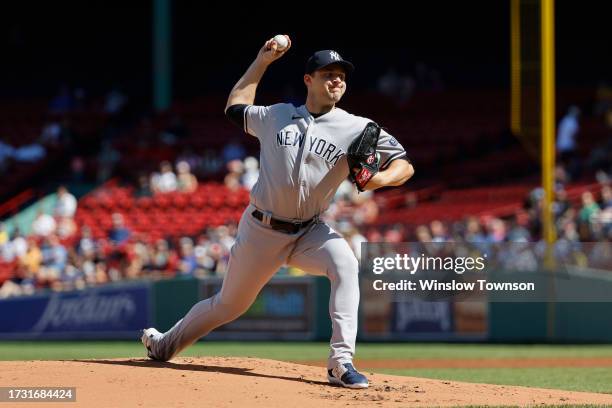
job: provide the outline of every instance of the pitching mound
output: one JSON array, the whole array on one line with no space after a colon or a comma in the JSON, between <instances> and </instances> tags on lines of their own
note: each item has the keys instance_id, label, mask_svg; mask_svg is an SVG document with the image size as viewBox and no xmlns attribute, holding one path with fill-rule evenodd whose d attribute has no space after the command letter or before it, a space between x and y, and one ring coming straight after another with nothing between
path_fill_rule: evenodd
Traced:
<instances>
[{"instance_id":1,"label":"pitching mound","mask_svg":"<svg viewBox=\"0 0 612 408\"><path fill-rule=\"evenodd\" d=\"M466 383L367 373L371 381L371 387L366 390L351 390L327 385L324 368L269 360L249 358L177 358L168 363L158 363L143 359L123 359L105 360L0 362L0 386L43 387L77 387L77 403L66 403L71 407L166 407L250 407L254 406L291 408L310 407L382 406L389 407L474 405L607 404L612 404L612 395L508 386ZM19 404L20 407L37 406L41 404Z\"/></svg>"}]
</instances>

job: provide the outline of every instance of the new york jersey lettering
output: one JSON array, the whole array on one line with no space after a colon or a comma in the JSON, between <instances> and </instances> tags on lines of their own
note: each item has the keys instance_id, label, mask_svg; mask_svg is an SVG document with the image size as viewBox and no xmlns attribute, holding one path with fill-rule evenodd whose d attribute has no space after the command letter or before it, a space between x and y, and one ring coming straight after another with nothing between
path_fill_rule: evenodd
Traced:
<instances>
[{"instance_id":1,"label":"new york jersey lettering","mask_svg":"<svg viewBox=\"0 0 612 408\"><path fill-rule=\"evenodd\" d=\"M277 145L280 146L297 146L301 147L304 142L304 134L302 133L291 130L282 130L277 133L276 137Z\"/></svg>"},{"instance_id":2,"label":"new york jersey lettering","mask_svg":"<svg viewBox=\"0 0 612 408\"><path fill-rule=\"evenodd\" d=\"M337 162L345 153L340 147L322 138L311 136L306 147L311 153L325 160L332 165L335 165ZM304 144L305 140L305 134L295 130L287 129L282 129L276 135L276 142L279 147L297 147L301 148Z\"/></svg>"},{"instance_id":3,"label":"new york jersey lettering","mask_svg":"<svg viewBox=\"0 0 612 408\"><path fill-rule=\"evenodd\" d=\"M310 137L309 144L309 151L317 156L321 157L329 163L335 165L339 159L344 153L341 149L332 143L324 139L315 137ZM333 157L332 154L335 152L336 153Z\"/></svg>"}]
</instances>

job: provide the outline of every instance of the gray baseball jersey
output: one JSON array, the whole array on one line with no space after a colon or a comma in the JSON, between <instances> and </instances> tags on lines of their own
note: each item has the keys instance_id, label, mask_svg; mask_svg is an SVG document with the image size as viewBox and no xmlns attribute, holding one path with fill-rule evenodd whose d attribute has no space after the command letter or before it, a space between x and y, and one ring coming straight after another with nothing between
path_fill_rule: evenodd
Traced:
<instances>
[{"instance_id":1,"label":"gray baseball jersey","mask_svg":"<svg viewBox=\"0 0 612 408\"><path fill-rule=\"evenodd\" d=\"M297 107L291 104L277 104L270 106L248 106L244 112L244 131L259 138L261 147L260 159L261 167L259 180L251 192L251 201L257 207L272 212L274 216L289 219L306 220L326 210L339 185L349 174L345 153L352 140L358 136L370 120L366 118L353 115L339 108L315 118L310 114L304 105ZM406 156L406 152L396 139L383 130L380 136L377 150L381 156L381 169L386 168L392 160Z\"/></svg>"},{"instance_id":2,"label":"gray baseball jersey","mask_svg":"<svg viewBox=\"0 0 612 408\"><path fill-rule=\"evenodd\" d=\"M345 153L352 140L364 129L368 119L350 114L338 108L315 118L302 106L296 108L290 104L278 104L267 107L251 105L244 109L244 131L259 138L261 146L261 166L259 179L251 193L251 203L242 216L221 291L211 298L199 302L168 331L150 340L151 354L160 360L167 360L215 328L238 317L248 309L261 289L283 264L295 266L311 274L328 276L331 284L329 308L332 330L328 368L333 369L343 364L352 362L357 331L359 297L358 262L345 239L328 225L317 219L295 233L286 233L271 228L269 219L258 219L254 215L257 208L280 220L309 220L324 211L328 206L339 185L349 175ZM405 157L405 150L391 135L383 131L379 140L378 150L381 155L381 163L383 170L395 159Z\"/></svg>"}]
</instances>

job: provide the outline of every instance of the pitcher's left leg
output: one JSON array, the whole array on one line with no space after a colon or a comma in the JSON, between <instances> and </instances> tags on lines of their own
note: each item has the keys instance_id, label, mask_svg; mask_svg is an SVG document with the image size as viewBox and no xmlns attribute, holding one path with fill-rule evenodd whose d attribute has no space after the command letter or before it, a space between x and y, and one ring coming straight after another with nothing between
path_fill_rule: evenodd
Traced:
<instances>
[{"instance_id":1,"label":"pitcher's left leg","mask_svg":"<svg viewBox=\"0 0 612 408\"><path fill-rule=\"evenodd\" d=\"M351 363L355 352L355 343L358 325L359 288L358 273L358 262L345 239L325 223L319 223L314 226L299 239L288 263L301 269L310 274L326 275L330 279L331 289L329 304L329 310L332 326L331 350L328 362L328 369L332 369L339 365Z\"/></svg>"}]
</instances>

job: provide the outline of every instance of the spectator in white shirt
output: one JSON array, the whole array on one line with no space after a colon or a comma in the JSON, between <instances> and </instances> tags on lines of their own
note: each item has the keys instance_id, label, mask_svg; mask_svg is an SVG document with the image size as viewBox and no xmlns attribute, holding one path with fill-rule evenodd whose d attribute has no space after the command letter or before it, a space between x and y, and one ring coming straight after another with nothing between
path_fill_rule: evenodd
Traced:
<instances>
[{"instance_id":1,"label":"spectator in white shirt","mask_svg":"<svg viewBox=\"0 0 612 408\"><path fill-rule=\"evenodd\" d=\"M258 160L254 157L248 156L250 157L245 158L244 163L244 172L242 176L242 184L249 192L257 181L259 176L259 165Z\"/></svg>"},{"instance_id":2,"label":"spectator in white shirt","mask_svg":"<svg viewBox=\"0 0 612 408\"><path fill-rule=\"evenodd\" d=\"M68 191L65 186L60 186L57 191L57 201L55 207L54 212L57 217L66 217L70 218L74 217L77 207L77 201L75 197L70 193Z\"/></svg>"},{"instance_id":3,"label":"spectator in white shirt","mask_svg":"<svg viewBox=\"0 0 612 408\"><path fill-rule=\"evenodd\" d=\"M154 192L159 193L163 193L172 192L177 190L177 179L175 174L172 170L172 166L168 161L163 161L160 166L161 173L154 174L151 181L151 185Z\"/></svg>"},{"instance_id":4,"label":"spectator in white shirt","mask_svg":"<svg viewBox=\"0 0 612 408\"><path fill-rule=\"evenodd\" d=\"M45 213L41 210L39 210L35 219L32 224L32 233L39 236L46 237L55 232L56 228L56 222L54 218L50 215Z\"/></svg>"}]
</instances>

